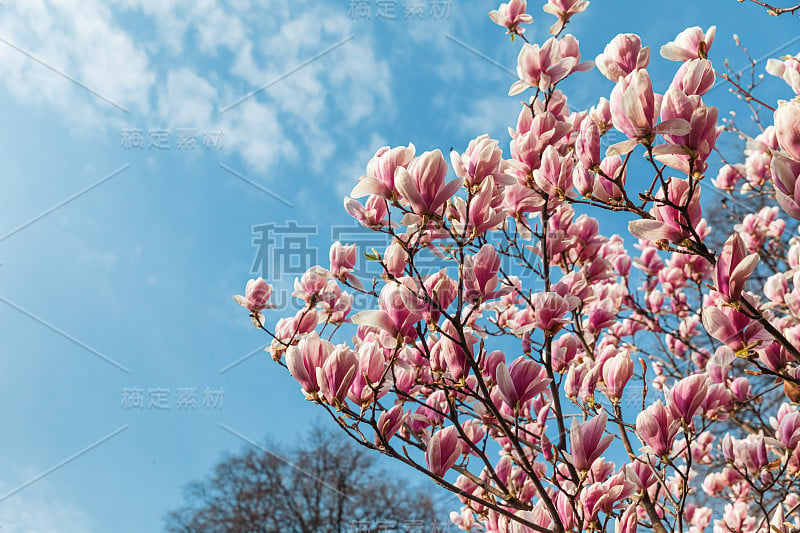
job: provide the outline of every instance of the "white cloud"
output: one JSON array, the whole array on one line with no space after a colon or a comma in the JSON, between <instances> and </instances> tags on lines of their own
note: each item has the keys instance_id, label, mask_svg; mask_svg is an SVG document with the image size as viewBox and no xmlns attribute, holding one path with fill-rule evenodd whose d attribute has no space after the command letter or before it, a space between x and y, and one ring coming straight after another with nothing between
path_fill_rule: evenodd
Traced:
<instances>
[{"instance_id":1,"label":"white cloud","mask_svg":"<svg viewBox=\"0 0 800 533\"><path fill-rule=\"evenodd\" d=\"M147 128L224 127L226 147L241 155L250 170L266 173L284 159L296 160L301 153L313 173L321 173L338 152L350 147L332 132L337 125L357 126L379 111L384 119L392 101L390 68L376 53L370 33L357 31L341 5L313 3L266 7L242 0L221 4L212 0L197 0L191 4L174 0L112 0L111 7L100 0L34 0L6 5L0 24L0 34L129 111L128 116L15 50L0 43L0 79L16 99L39 108L51 109L86 133L89 125L106 131L131 124ZM276 78L276 83L222 114L218 111ZM350 40L295 71L298 66L351 36Z\"/></svg>"},{"instance_id":2,"label":"white cloud","mask_svg":"<svg viewBox=\"0 0 800 533\"><path fill-rule=\"evenodd\" d=\"M508 145L509 139L507 127L515 127L519 113L522 108L519 99L506 96L491 96L474 100L464 107L461 113L452 117L453 125L460 134L472 139L484 133L488 133L500 141L501 146ZM466 146L454 148L461 152Z\"/></svg>"},{"instance_id":3,"label":"white cloud","mask_svg":"<svg viewBox=\"0 0 800 533\"><path fill-rule=\"evenodd\" d=\"M224 116L222 124L225 135L225 146L239 152L252 168L263 173L276 166L280 160L294 160L298 155L298 151L294 144L287 138L283 127L278 120L278 115L273 105L262 104L252 100L248 100L227 112Z\"/></svg>"},{"instance_id":4,"label":"white cloud","mask_svg":"<svg viewBox=\"0 0 800 533\"><path fill-rule=\"evenodd\" d=\"M13 495L0 507L0 529L5 533L59 533L66 531L77 533L88 533L93 531L90 519L83 510L67 504L50 494L46 497L31 495L34 493L41 494L44 489L38 487L32 492L27 492L29 488ZM3 493L14 488L5 487Z\"/></svg>"},{"instance_id":5,"label":"white cloud","mask_svg":"<svg viewBox=\"0 0 800 533\"><path fill-rule=\"evenodd\" d=\"M133 111L147 112L149 108L149 90L155 78L149 67L149 58L136 44L134 39L114 24L109 8L101 2L94 0L36 0L29 2L18 2L3 4L3 15L0 19L0 35L21 50L15 49L7 43L0 43L0 78L15 98L27 104L48 107L62 114L79 126L93 126L123 119L123 113L52 70L58 70L118 105ZM50 69L26 55L31 54L50 67Z\"/></svg>"},{"instance_id":6,"label":"white cloud","mask_svg":"<svg viewBox=\"0 0 800 533\"><path fill-rule=\"evenodd\" d=\"M158 109L161 114L169 119L169 123L176 127L189 127L210 128L213 120L219 118L213 116L215 111L214 102L218 101L217 92L214 86L191 70L186 68L179 68L168 73L165 87L160 88L158 98Z\"/></svg>"}]
</instances>

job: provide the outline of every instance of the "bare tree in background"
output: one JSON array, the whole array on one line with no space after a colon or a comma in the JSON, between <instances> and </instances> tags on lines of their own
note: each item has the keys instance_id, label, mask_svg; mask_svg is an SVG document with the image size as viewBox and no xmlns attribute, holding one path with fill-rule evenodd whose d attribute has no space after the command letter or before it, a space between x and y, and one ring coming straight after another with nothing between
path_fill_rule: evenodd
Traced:
<instances>
[{"instance_id":1,"label":"bare tree in background","mask_svg":"<svg viewBox=\"0 0 800 533\"><path fill-rule=\"evenodd\" d=\"M445 531L447 527L430 493L414 489L407 481L376 467L373 455L337 434L316 430L297 448L275 454L262 450L249 449L241 454L228 456L217 465L206 480L192 482L185 487L185 505L167 514L165 530L171 533L221 532L232 533L348 533Z\"/></svg>"}]
</instances>

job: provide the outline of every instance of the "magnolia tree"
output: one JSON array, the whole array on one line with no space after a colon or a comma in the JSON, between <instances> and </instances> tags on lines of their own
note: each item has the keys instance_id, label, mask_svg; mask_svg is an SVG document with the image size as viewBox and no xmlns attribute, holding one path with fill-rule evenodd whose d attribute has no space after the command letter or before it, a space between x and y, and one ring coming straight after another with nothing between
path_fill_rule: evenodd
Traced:
<instances>
[{"instance_id":1,"label":"magnolia tree","mask_svg":"<svg viewBox=\"0 0 800 533\"><path fill-rule=\"evenodd\" d=\"M413 145L379 149L343 206L362 225L392 239L386 250L357 250L356 245L332 244L329 269L314 266L295 282L295 296L305 302L297 314L270 324L262 311L269 309L272 286L262 279L251 280L236 301L248 309L254 324L273 337L269 353L298 381L306 398L329 412L350 437L421 472L458 496L464 506L450 517L462 530L496 532L637 531L789 532L800 526L800 361L800 241L794 220L800 218L800 100L765 103L741 77L715 70L709 55L716 29L688 28L660 48L660 55L677 63L671 84L654 89L647 69L651 50L634 34L617 35L594 61L582 61L577 38L564 32L570 18L587 9L587 1L551 0L543 9L557 18L547 42L532 45L525 37L523 25L532 22L524 1L513 0L488 15L522 43L510 96L525 93L526 102L510 130L510 154L504 157L499 141L481 134L447 161L439 150L418 153ZM715 83L728 84L752 110L760 133L747 139L743 156L715 154L719 134L738 127L702 99ZM559 84L595 66L608 80L608 95L589 110L571 111ZM738 205L750 197L763 206L713 230L727 234L713 247L704 190L727 194ZM787 81L786 98L800 94L800 56L770 60L766 71ZM381 279L359 280L353 270L359 253L383 267ZM627 220L630 236L603 235L600 222ZM372 301L365 310L350 314L356 292ZM603 149L613 131L618 141ZM586 214L604 211L600 221Z\"/></svg>"}]
</instances>

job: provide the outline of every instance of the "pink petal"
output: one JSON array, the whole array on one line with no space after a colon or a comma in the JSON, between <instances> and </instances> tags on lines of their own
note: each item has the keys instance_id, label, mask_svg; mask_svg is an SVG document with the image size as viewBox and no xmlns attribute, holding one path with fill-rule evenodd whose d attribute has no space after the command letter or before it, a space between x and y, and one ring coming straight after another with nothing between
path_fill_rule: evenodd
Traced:
<instances>
[{"instance_id":1,"label":"pink petal","mask_svg":"<svg viewBox=\"0 0 800 533\"><path fill-rule=\"evenodd\" d=\"M387 196L388 189L384 184L374 177L365 176L358 182L349 195L354 198L358 198L371 195Z\"/></svg>"},{"instance_id":2,"label":"pink petal","mask_svg":"<svg viewBox=\"0 0 800 533\"><path fill-rule=\"evenodd\" d=\"M376 327L388 332L394 336L398 333L398 329L387 313L381 310L366 310L353 315L352 322L356 324Z\"/></svg>"},{"instance_id":3,"label":"pink petal","mask_svg":"<svg viewBox=\"0 0 800 533\"><path fill-rule=\"evenodd\" d=\"M629 222L628 227L630 233L635 237L641 239L654 241L664 239L671 241L677 241L681 239L682 235L666 223L653 220L641 219Z\"/></svg>"},{"instance_id":4,"label":"pink petal","mask_svg":"<svg viewBox=\"0 0 800 533\"><path fill-rule=\"evenodd\" d=\"M680 118L674 118L662 122L655 127L654 131L661 134L682 135L686 135L690 133L691 127L689 122Z\"/></svg>"},{"instance_id":5,"label":"pink petal","mask_svg":"<svg viewBox=\"0 0 800 533\"><path fill-rule=\"evenodd\" d=\"M606 151L606 156L608 157L618 155L625 155L629 153L638 145L638 141L634 139L630 139L615 144L609 147Z\"/></svg>"}]
</instances>

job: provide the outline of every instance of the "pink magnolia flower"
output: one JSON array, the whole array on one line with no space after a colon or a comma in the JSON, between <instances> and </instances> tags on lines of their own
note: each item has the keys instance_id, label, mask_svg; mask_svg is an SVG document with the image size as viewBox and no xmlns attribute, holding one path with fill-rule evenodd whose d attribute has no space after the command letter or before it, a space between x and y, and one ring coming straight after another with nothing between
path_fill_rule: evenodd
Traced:
<instances>
[{"instance_id":1,"label":"pink magnolia flower","mask_svg":"<svg viewBox=\"0 0 800 533\"><path fill-rule=\"evenodd\" d=\"M451 161L455 174L460 178L470 187L480 185L486 178L491 176L496 184L510 184L514 182L513 178L505 174L505 163L502 157L502 150L498 147L499 141L491 139L488 134L484 134L471 141L464 153L459 155L455 150L450 153Z\"/></svg>"},{"instance_id":2,"label":"pink magnolia flower","mask_svg":"<svg viewBox=\"0 0 800 533\"><path fill-rule=\"evenodd\" d=\"M532 16L526 13L525 14L527 1L523 0L512 0L507 3L501 3L498 10L494 10L489 13L489 17L497 24L507 28L507 34L512 34L512 40L514 34L521 35L525 32L524 28L519 27L520 24L533 22Z\"/></svg>"},{"instance_id":3,"label":"pink magnolia flower","mask_svg":"<svg viewBox=\"0 0 800 533\"><path fill-rule=\"evenodd\" d=\"M738 300L741 296L745 282L755 268L759 260L759 256L756 252L747 256L744 243L738 234L733 234L726 241L716 263L715 276L716 289L728 300Z\"/></svg>"},{"instance_id":4,"label":"pink magnolia flower","mask_svg":"<svg viewBox=\"0 0 800 533\"><path fill-rule=\"evenodd\" d=\"M655 455L662 456L669 454L680 425L678 421L672 417L669 410L667 410L661 400L658 400L651 405L637 416L636 421L636 433Z\"/></svg>"},{"instance_id":5,"label":"pink magnolia flower","mask_svg":"<svg viewBox=\"0 0 800 533\"><path fill-rule=\"evenodd\" d=\"M275 306L268 301L272 293L273 287L260 277L256 279L252 279L247 282L244 296L240 295L233 296L235 302L240 305L255 313L267 308L271 308Z\"/></svg>"},{"instance_id":6,"label":"pink magnolia flower","mask_svg":"<svg viewBox=\"0 0 800 533\"><path fill-rule=\"evenodd\" d=\"M462 426L464 433L473 444L477 444L485 438L486 434L486 428L479 420L475 419L465 420ZM471 447L465 446L464 449L469 449L469 453L478 454Z\"/></svg>"},{"instance_id":7,"label":"pink magnolia flower","mask_svg":"<svg viewBox=\"0 0 800 533\"><path fill-rule=\"evenodd\" d=\"M589 170L599 167L601 160L601 141L600 130L596 123L588 116L582 121L577 139L575 143L575 153L582 164Z\"/></svg>"},{"instance_id":8,"label":"pink magnolia flower","mask_svg":"<svg viewBox=\"0 0 800 533\"><path fill-rule=\"evenodd\" d=\"M764 342L772 339L771 335L767 332L761 324L729 306L718 307L714 306L709 306L703 308L702 315L703 325L708 333L716 339L722 342L731 349L737 352L757 347Z\"/></svg>"},{"instance_id":9,"label":"pink magnolia flower","mask_svg":"<svg viewBox=\"0 0 800 533\"><path fill-rule=\"evenodd\" d=\"M620 506L621 501L629 497L635 490L634 484L626 480L624 472L620 472L615 476L603 483L597 483L587 486L580 494L580 501L584 509L584 519L583 530L599 529L598 515L602 512L607 515Z\"/></svg>"},{"instance_id":10,"label":"pink magnolia flower","mask_svg":"<svg viewBox=\"0 0 800 533\"><path fill-rule=\"evenodd\" d=\"M318 313L314 310L306 308L300 310L292 317L286 317L282 318L276 323L275 330L275 338L267 351L271 352L273 358L278 362L286 348L286 344L293 342L295 337L302 338L310 333L314 331L319 321Z\"/></svg>"},{"instance_id":11,"label":"pink magnolia flower","mask_svg":"<svg viewBox=\"0 0 800 533\"><path fill-rule=\"evenodd\" d=\"M591 60L582 62L581 63L579 41L573 35L565 34L559 42L559 49L561 56L565 58L569 57L574 58L576 64L572 71L573 72L585 72L591 70L594 66L594 61ZM563 100L562 105L566 108L566 97L561 93ZM574 2L574 0L555 0L557 1Z\"/></svg>"},{"instance_id":12,"label":"pink magnolia flower","mask_svg":"<svg viewBox=\"0 0 800 533\"><path fill-rule=\"evenodd\" d=\"M540 211L545 202L542 196L528 187L518 184L507 186L504 191L503 206L504 211L511 217L518 221L517 227L520 231L523 225L527 219L526 214Z\"/></svg>"},{"instance_id":13,"label":"pink magnolia flower","mask_svg":"<svg viewBox=\"0 0 800 533\"><path fill-rule=\"evenodd\" d=\"M375 444L382 447L380 436L387 442L394 436L404 423L406 418L402 404L397 404L387 411L382 412L377 423L377 432L375 438Z\"/></svg>"},{"instance_id":14,"label":"pink magnolia flower","mask_svg":"<svg viewBox=\"0 0 800 533\"><path fill-rule=\"evenodd\" d=\"M584 402L594 399L594 394L597 383L599 380L601 369L599 365L595 365L589 360L577 365L570 366L564 383L565 393L569 398L573 399L577 398Z\"/></svg>"},{"instance_id":15,"label":"pink magnolia flower","mask_svg":"<svg viewBox=\"0 0 800 533\"><path fill-rule=\"evenodd\" d=\"M745 177L745 167L741 164L732 165L727 164L722 166L716 178L712 179L712 184L719 189L728 191L732 191L736 186L739 180Z\"/></svg>"},{"instance_id":16,"label":"pink magnolia flower","mask_svg":"<svg viewBox=\"0 0 800 533\"><path fill-rule=\"evenodd\" d=\"M376 195L390 200L395 192L395 172L398 167L406 167L411 161L415 154L415 148L412 143L407 147L396 147L391 149L387 146L379 149L368 163L365 175L361 176L358 183L351 192L351 196L356 198L368 195Z\"/></svg>"},{"instance_id":17,"label":"pink magnolia flower","mask_svg":"<svg viewBox=\"0 0 800 533\"><path fill-rule=\"evenodd\" d=\"M645 68L649 65L650 51L649 47L642 47L641 38L635 34L619 34L606 45L602 54L598 55L595 61L598 68L603 75L611 81L615 83L635 70Z\"/></svg>"},{"instance_id":18,"label":"pink magnolia flower","mask_svg":"<svg viewBox=\"0 0 800 533\"><path fill-rule=\"evenodd\" d=\"M565 197L572 188L572 176L573 164L572 157L562 157L552 145L546 148L542 156L540 167L533 171L533 177L535 182L548 197L560 198Z\"/></svg>"},{"instance_id":19,"label":"pink magnolia flower","mask_svg":"<svg viewBox=\"0 0 800 533\"><path fill-rule=\"evenodd\" d=\"M596 460L592 461L587 478L593 482L604 482L613 476L616 472L616 465L612 462L607 461L604 457L598 457Z\"/></svg>"},{"instance_id":20,"label":"pink magnolia flower","mask_svg":"<svg viewBox=\"0 0 800 533\"><path fill-rule=\"evenodd\" d=\"M462 453L462 444L459 438L458 429L454 426L449 426L440 430L433 434L428 442L425 454L426 462L428 468L435 476L443 476L449 469L453 467Z\"/></svg>"},{"instance_id":21,"label":"pink magnolia flower","mask_svg":"<svg viewBox=\"0 0 800 533\"><path fill-rule=\"evenodd\" d=\"M423 283L427 296L434 302L429 306L429 310L424 313L426 319L437 323L442 311L447 310L457 296L458 290L458 283L447 275L447 269L444 268L426 279Z\"/></svg>"},{"instance_id":22,"label":"pink magnolia flower","mask_svg":"<svg viewBox=\"0 0 800 533\"><path fill-rule=\"evenodd\" d=\"M569 365L577 357L580 342L573 334L566 334L554 339L552 346L552 364L554 371L560 373L566 371Z\"/></svg>"},{"instance_id":23,"label":"pink magnolia flower","mask_svg":"<svg viewBox=\"0 0 800 533\"><path fill-rule=\"evenodd\" d=\"M695 27L689 28L683 31L676 36L675 40L664 45L660 50L661 56L668 60L677 61L685 61L698 58L703 59L707 58L708 51L713 43L717 26L711 26L704 34L700 27Z\"/></svg>"},{"instance_id":24,"label":"pink magnolia flower","mask_svg":"<svg viewBox=\"0 0 800 533\"><path fill-rule=\"evenodd\" d=\"M392 369L393 385L395 389L407 394L412 394L417 388L416 381L419 373L418 368L402 360L393 365Z\"/></svg>"},{"instance_id":25,"label":"pink magnolia flower","mask_svg":"<svg viewBox=\"0 0 800 533\"><path fill-rule=\"evenodd\" d=\"M800 95L800 53L797 57L788 55L781 58L780 60L772 58L769 59L766 66L766 70L768 73L781 78L789 85L796 94Z\"/></svg>"},{"instance_id":26,"label":"pink magnolia flower","mask_svg":"<svg viewBox=\"0 0 800 533\"><path fill-rule=\"evenodd\" d=\"M708 386L707 391L707 396L705 397L701 406L701 411L710 417L717 415L716 410L728 406L734 399L727 385L720 383L713 383Z\"/></svg>"},{"instance_id":27,"label":"pink magnolia flower","mask_svg":"<svg viewBox=\"0 0 800 533\"><path fill-rule=\"evenodd\" d=\"M543 6L543 11L558 17L558 21L548 30L552 34L558 34L564 27L572 16L585 10L588 6L590 2L586 0L548 0L548 3Z\"/></svg>"},{"instance_id":28,"label":"pink magnolia flower","mask_svg":"<svg viewBox=\"0 0 800 533\"><path fill-rule=\"evenodd\" d=\"M758 350L758 358L766 367L773 371L778 371L783 369L789 360L786 349L777 342L773 342L765 348Z\"/></svg>"},{"instance_id":29,"label":"pink magnolia flower","mask_svg":"<svg viewBox=\"0 0 800 533\"><path fill-rule=\"evenodd\" d=\"M309 303L313 301L324 300L330 299L333 295L328 294L326 290L329 277L329 272L318 266L313 266L306 271L300 278L295 278L293 296L300 298Z\"/></svg>"},{"instance_id":30,"label":"pink magnolia flower","mask_svg":"<svg viewBox=\"0 0 800 533\"><path fill-rule=\"evenodd\" d=\"M518 60L517 73L520 79L512 85L509 91L509 97L518 94L528 88L549 89L575 71L587 71L593 66L592 62L579 63L580 59L577 40L572 35L565 35L560 42L555 38L550 38L542 45L525 43L519 53Z\"/></svg>"},{"instance_id":31,"label":"pink magnolia flower","mask_svg":"<svg viewBox=\"0 0 800 533\"><path fill-rule=\"evenodd\" d=\"M700 203L700 187L695 186L692 192L688 180L671 178L668 183L667 194L668 201L680 206L686 206L689 216L688 221L680 211L658 201L664 197L662 189L658 191L651 213L654 219L645 219L630 221L628 227L633 236L642 239L655 241L663 239L672 242L678 243L691 235L686 226L697 228L700 223L702 215Z\"/></svg>"},{"instance_id":32,"label":"pink magnolia flower","mask_svg":"<svg viewBox=\"0 0 800 533\"><path fill-rule=\"evenodd\" d=\"M649 465L654 463L657 459L649 453L640 456L623 467L626 474L627 479L633 483L638 490L646 490L657 481Z\"/></svg>"},{"instance_id":33,"label":"pink magnolia flower","mask_svg":"<svg viewBox=\"0 0 800 533\"><path fill-rule=\"evenodd\" d=\"M401 195L410 205L413 211L418 215L426 215L438 213L446 201L452 197L461 185L457 179L445 184L448 167L440 150L426 152L412 160L407 169L399 166L395 172L395 183L398 191Z\"/></svg>"},{"instance_id":34,"label":"pink magnolia flower","mask_svg":"<svg viewBox=\"0 0 800 533\"><path fill-rule=\"evenodd\" d=\"M769 456L767 448L767 439L762 435L749 434L746 439L735 439L730 434L726 434L722 442L722 448L725 459L737 466L744 469L747 473L753 476L757 476L762 468L766 466L769 462Z\"/></svg>"},{"instance_id":35,"label":"pink magnolia flower","mask_svg":"<svg viewBox=\"0 0 800 533\"><path fill-rule=\"evenodd\" d=\"M662 124L682 120L688 123L689 127L687 131L680 133L664 133L664 137L671 143L683 147L679 149L667 146L663 147L664 152L659 151L662 147L656 147L655 152L659 155L659 159L672 167L688 173L689 169L688 158L685 149L690 151L689 156L695 160L694 171L703 170L705 161L713 149L717 138L723 129L717 127L718 111L716 107L709 107L704 105L700 96L694 95L690 96L675 87L671 87L663 97L661 109Z\"/></svg>"},{"instance_id":36,"label":"pink magnolia flower","mask_svg":"<svg viewBox=\"0 0 800 533\"><path fill-rule=\"evenodd\" d=\"M500 350L495 350L490 352L484 357L480 359L479 364L481 368L481 372L485 379L489 380L492 382L496 383L495 377L497 366L501 363L505 363L505 354Z\"/></svg>"},{"instance_id":37,"label":"pink magnolia flower","mask_svg":"<svg viewBox=\"0 0 800 533\"><path fill-rule=\"evenodd\" d=\"M576 190L582 195L595 198L601 202L613 204L622 201L622 189L611 179L618 179L624 187L626 176L626 168L623 168L621 158L615 155L606 157L601 161L599 171L595 173L590 172L581 162L574 167L573 180Z\"/></svg>"},{"instance_id":38,"label":"pink magnolia flower","mask_svg":"<svg viewBox=\"0 0 800 533\"><path fill-rule=\"evenodd\" d=\"M695 528L690 528L690 531L697 532L702 531L709 525L714 511L708 507L698 507L692 504L688 504L685 509L685 513L686 515L685 520Z\"/></svg>"},{"instance_id":39,"label":"pink magnolia flower","mask_svg":"<svg viewBox=\"0 0 800 533\"><path fill-rule=\"evenodd\" d=\"M732 368L732 364L736 357L733 351L725 346L720 346L707 362L705 370L712 383L726 383L728 380L729 373Z\"/></svg>"},{"instance_id":40,"label":"pink magnolia flower","mask_svg":"<svg viewBox=\"0 0 800 533\"><path fill-rule=\"evenodd\" d=\"M422 313L426 308L417 296L416 282L411 278L401 278L399 282L387 283L383 288L379 296L379 310L369 310L360 312L352 317L353 323L376 327L387 332L394 337L399 337L409 341L417 337L415 326L423 317Z\"/></svg>"},{"instance_id":41,"label":"pink magnolia flower","mask_svg":"<svg viewBox=\"0 0 800 533\"><path fill-rule=\"evenodd\" d=\"M643 69L639 69L632 72L624 78L618 81L611 93L610 106L613 123L616 128L627 135L631 139L644 139L651 135L658 115L658 110L655 105L655 98L650 77L647 71Z\"/></svg>"},{"instance_id":42,"label":"pink magnolia flower","mask_svg":"<svg viewBox=\"0 0 800 533\"><path fill-rule=\"evenodd\" d=\"M402 245L396 239L385 250L383 258L383 262L388 273L396 278L401 278L408 263L408 255Z\"/></svg>"},{"instance_id":43,"label":"pink magnolia flower","mask_svg":"<svg viewBox=\"0 0 800 533\"><path fill-rule=\"evenodd\" d=\"M630 505L621 516L615 519L614 526L614 533L636 533L638 520L637 513L637 505Z\"/></svg>"},{"instance_id":44,"label":"pink magnolia flower","mask_svg":"<svg viewBox=\"0 0 800 533\"><path fill-rule=\"evenodd\" d=\"M353 302L353 296L346 292L342 292L338 285L337 279L328 279L323 294L326 296L318 302L319 310L322 313L327 314L327 320L332 323L339 324L343 322L351 310ZM356 281L352 274L348 274L351 278L351 282Z\"/></svg>"},{"instance_id":45,"label":"pink magnolia flower","mask_svg":"<svg viewBox=\"0 0 800 533\"><path fill-rule=\"evenodd\" d=\"M499 282L497 274L500 268L500 259L495 248L492 244L487 243L481 247L479 251L474 255L466 258L467 267L465 275L468 284L467 291L467 296L468 300L483 300L492 298Z\"/></svg>"},{"instance_id":46,"label":"pink magnolia flower","mask_svg":"<svg viewBox=\"0 0 800 533\"><path fill-rule=\"evenodd\" d=\"M563 325L570 321L563 316L577 306L578 302L577 298L571 296L563 297L555 292L545 292L543 293L537 293L531 296L533 322L529 325L522 328L529 330L535 327L545 331L552 335L559 331Z\"/></svg>"},{"instance_id":47,"label":"pink magnolia flower","mask_svg":"<svg viewBox=\"0 0 800 533\"><path fill-rule=\"evenodd\" d=\"M683 136L689 132L689 123L681 117L665 121L656 126L657 119L660 111L649 74L646 69L637 69L624 78L619 79L611 94L610 107L614 127L628 136L629 140L618 143L609 148L606 155L618 155L630 152L638 142L651 142L657 133L669 133Z\"/></svg>"},{"instance_id":48,"label":"pink magnolia flower","mask_svg":"<svg viewBox=\"0 0 800 533\"><path fill-rule=\"evenodd\" d=\"M751 399L752 390L749 379L743 376L739 376L732 381L729 386L733 401L740 403L745 403Z\"/></svg>"},{"instance_id":49,"label":"pink magnolia flower","mask_svg":"<svg viewBox=\"0 0 800 533\"><path fill-rule=\"evenodd\" d=\"M447 369L455 382L463 382L469 374L471 369L469 360L473 357L471 352L472 346L478 340L472 335L465 332L465 342L470 349L470 353L465 351L460 342L460 336L457 330L448 320L442 328L443 332L441 337L431 350L431 366L434 371L434 360L439 360L437 366L442 365L441 371Z\"/></svg>"},{"instance_id":50,"label":"pink magnolia flower","mask_svg":"<svg viewBox=\"0 0 800 533\"><path fill-rule=\"evenodd\" d=\"M555 501L557 511L564 527L565 531L572 531L577 521L574 510L569 499L564 492L560 491L556 492Z\"/></svg>"},{"instance_id":51,"label":"pink magnolia flower","mask_svg":"<svg viewBox=\"0 0 800 533\"><path fill-rule=\"evenodd\" d=\"M715 82L715 72L710 61L706 59L693 59L683 63L673 79L671 86L682 91L688 95L703 95L711 89Z\"/></svg>"},{"instance_id":52,"label":"pink magnolia flower","mask_svg":"<svg viewBox=\"0 0 800 533\"><path fill-rule=\"evenodd\" d=\"M349 245L342 245L338 240L331 245L329 254L330 262L330 272L336 277L346 276L354 268L357 258L357 247L355 244Z\"/></svg>"},{"instance_id":53,"label":"pink magnolia flower","mask_svg":"<svg viewBox=\"0 0 800 533\"><path fill-rule=\"evenodd\" d=\"M542 153L548 145L559 145L569 133L572 127L570 123L560 120L551 111L545 111L532 117L529 108L524 108L519 116L515 130L509 130L512 137L510 148L513 160L524 164L527 168L522 169L522 179L518 178L521 185L526 185L525 180L527 176L527 172L539 166ZM517 168L517 173L521 172Z\"/></svg>"},{"instance_id":54,"label":"pink magnolia flower","mask_svg":"<svg viewBox=\"0 0 800 533\"><path fill-rule=\"evenodd\" d=\"M447 209L445 214L453 223L455 230L460 233L475 237L497 228L506 220L506 214L501 208L501 199L494 194L496 190L493 177L489 176L481 183L468 206L466 199L458 197L453 198Z\"/></svg>"},{"instance_id":55,"label":"pink magnolia flower","mask_svg":"<svg viewBox=\"0 0 800 533\"><path fill-rule=\"evenodd\" d=\"M475 529L478 525L473 511L473 507L468 507L464 506L460 513L456 511L451 511L449 515L449 519L455 526L464 531L470 531ZM463 476L460 476L458 480L467 479ZM476 508L479 504L472 503Z\"/></svg>"},{"instance_id":56,"label":"pink magnolia flower","mask_svg":"<svg viewBox=\"0 0 800 533\"><path fill-rule=\"evenodd\" d=\"M543 369L536 363L521 356L514 361L509 368L504 362L500 362L495 368L495 380L500 391L503 401L514 410L518 410L527 402L537 395L547 389L551 379L543 378Z\"/></svg>"},{"instance_id":57,"label":"pink magnolia flower","mask_svg":"<svg viewBox=\"0 0 800 533\"><path fill-rule=\"evenodd\" d=\"M667 393L667 406L675 419L681 419L688 424L691 424L693 417L703 402L706 397L708 376L704 374L696 374L679 380Z\"/></svg>"},{"instance_id":58,"label":"pink magnolia flower","mask_svg":"<svg viewBox=\"0 0 800 533\"><path fill-rule=\"evenodd\" d=\"M603 364L602 371L603 381L605 385L606 395L614 402L619 402L628 380L632 377L634 369L634 365L629 354L622 352L609 359Z\"/></svg>"},{"instance_id":59,"label":"pink magnolia flower","mask_svg":"<svg viewBox=\"0 0 800 533\"><path fill-rule=\"evenodd\" d=\"M800 443L800 412L794 411L786 414L779 420L776 432L776 439L780 441L788 450L794 450Z\"/></svg>"},{"instance_id":60,"label":"pink magnolia flower","mask_svg":"<svg viewBox=\"0 0 800 533\"><path fill-rule=\"evenodd\" d=\"M746 249L752 253L759 251L762 247L767 237L780 238L785 228L786 221L779 217L780 210L778 206L766 207L755 213L749 213L743 218L741 223L734 226L735 230L740 234ZM782 179L781 175L785 170L781 163L792 161L776 153L773 159L773 165L778 180ZM800 169L800 161L788 167L790 172L795 172L790 168ZM780 196L776 191L776 197Z\"/></svg>"},{"instance_id":61,"label":"pink magnolia flower","mask_svg":"<svg viewBox=\"0 0 800 533\"><path fill-rule=\"evenodd\" d=\"M800 101L794 100L788 103L784 103L780 104L774 114L775 135L780 148L785 151L788 156L796 161L800 161Z\"/></svg>"},{"instance_id":62,"label":"pink magnolia flower","mask_svg":"<svg viewBox=\"0 0 800 533\"><path fill-rule=\"evenodd\" d=\"M358 360L352 349L344 345L340 345L335 348L324 361L322 367L316 368L317 380L320 389L320 393L328 403L338 408L343 404L358 367Z\"/></svg>"},{"instance_id":63,"label":"pink magnolia flower","mask_svg":"<svg viewBox=\"0 0 800 533\"><path fill-rule=\"evenodd\" d=\"M588 471L596 460L601 456L614 440L614 436L610 434L604 436L605 429L608 418L604 410L598 416L580 424L577 418L573 418L570 433L570 459L574 467L580 471Z\"/></svg>"},{"instance_id":64,"label":"pink magnolia flower","mask_svg":"<svg viewBox=\"0 0 800 533\"><path fill-rule=\"evenodd\" d=\"M315 396L320 389L318 378L317 369L321 369L326 360L334 349L333 344L326 340L320 338L318 334L313 333L301 339L297 345L290 346L286 351L286 364L291 375L300 383L303 390L308 396Z\"/></svg>"},{"instance_id":65,"label":"pink magnolia flower","mask_svg":"<svg viewBox=\"0 0 800 533\"><path fill-rule=\"evenodd\" d=\"M747 502L740 500L732 503L727 503L724 508L722 520L715 520L715 528L718 531L756 531L757 518L751 510Z\"/></svg>"},{"instance_id":66,"label":"pink magnolia flower","mask_svg":"<svg viewBox=\"0 0 800 533\"><path fill-rule=\"evenodd\" d=\"M747 184L741 189L746 192L752 189L761 187L770 177L770 164L772 155L765 150L763 150L764 146L751 141L748 146L752 147L745 150L747 156L745 160L743 177L747 180ZM777 150L773 153L777 154ZM750 149L757 147L756 149Z\"/></svg>"},{"instance_id":67,"label":"pink magnolia flower","mask_svg":"<svg viewBox=\"0 0 800 533\"><path fill-rule=\"evenodd\" d=\"M600 129L601 135L606 133L613 126L612 121L612 117L610 107L610 102L606 97L601 97L599 100L597 105L589 109L589 116L597 125Z\"/></svg>"},{"instance_id":68,"label":"pink magnolia flower","mask_svg":"<svg viewBox=\"0 0 800 533\"><path fill-rule=\"evenodd\" d=\"M386 365L382 346L375 340L361 343L357 350L357 367L347 396L362 408L370 404L374 398L374 393L373 389L377 387L384 376L384 372ZM385 391L378 390L379 398Z\"/></svg>"},{"instance_id":69,"label":"pink magnolia flower","mask_svg":"<svg viewBox=\"0 0 800 533\"><path fill-rule=\"evenodd\" d=\"M377 195L370 195L366 202L366 206L349 197L345 197L344 202L345 210L354 218L365 227L375 229L382 228L387 225L388 221L386 217L388 210L385 199Z\"/></svg>"}]
</instances>

